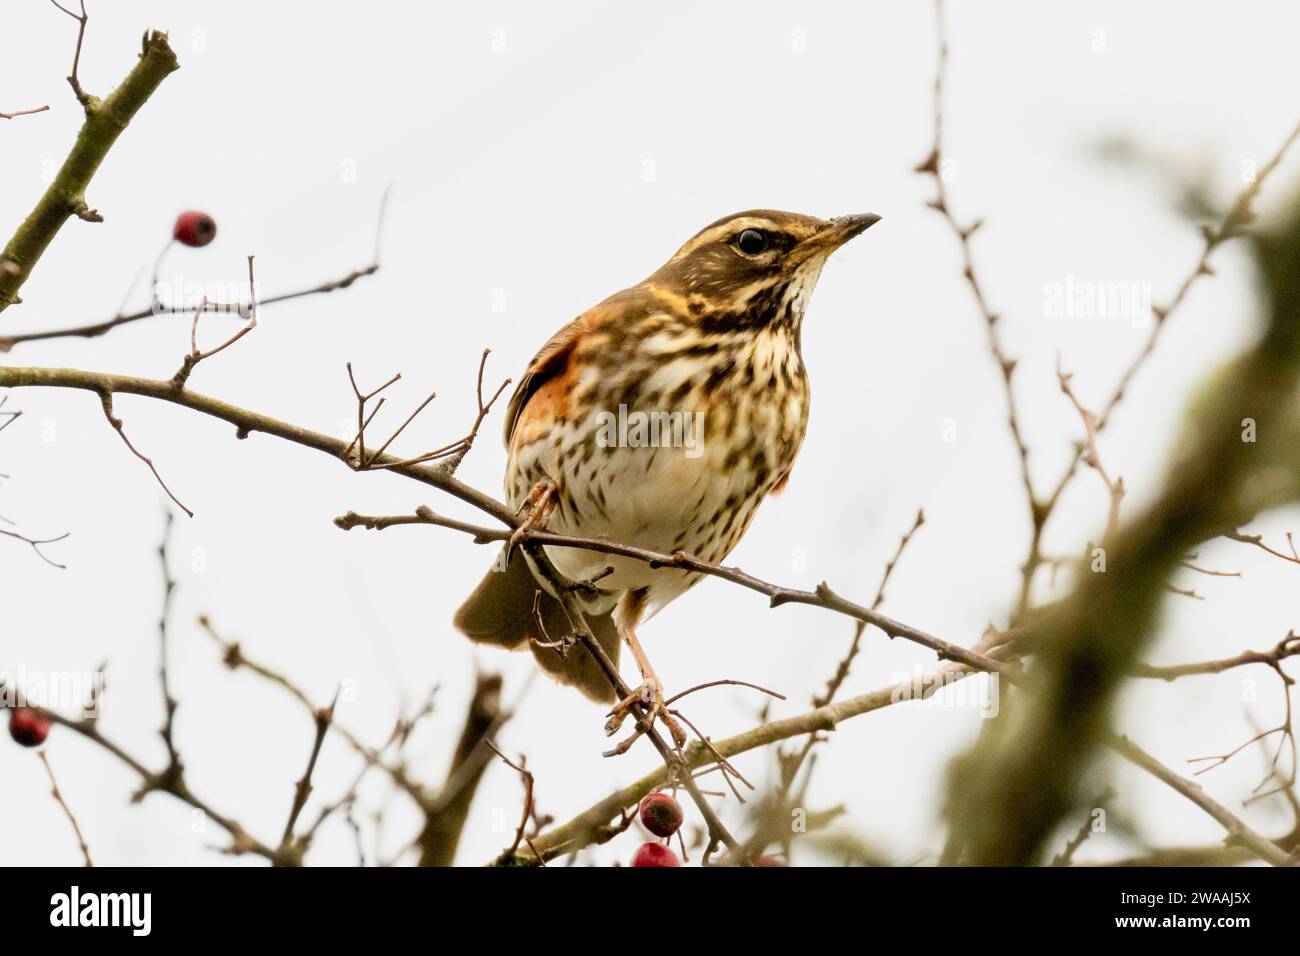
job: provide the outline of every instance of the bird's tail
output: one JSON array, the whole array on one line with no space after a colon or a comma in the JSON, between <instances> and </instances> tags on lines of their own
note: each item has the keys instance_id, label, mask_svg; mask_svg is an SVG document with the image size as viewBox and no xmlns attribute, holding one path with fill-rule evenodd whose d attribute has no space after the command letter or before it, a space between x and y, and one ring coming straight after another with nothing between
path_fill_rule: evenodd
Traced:
<instances>
[{"instance_id":1,"label":"bird's tail","mask_svg":"<svg viewBox=\"0 0 1300 956\"><path fill-rule=\"evenodd\" d=\"M516 650L529 645L539 665L555 680L576 687L595 702L608 703L614 699L613 689L603 671L588 651L578 643L563 649L539 646L532 640L555 643L572 632L561 602L540 588L519 549L514 549L506 568L500 571L495 565L457 611L453 620L454 626L473 641ZM617 668L620 642L611 614L596 615L587 613L587 622L597 640ZM536 617L540 617L545 633L540 632ZM532 611L537 600L537 615Z\"/></svg>"}]
</instances>

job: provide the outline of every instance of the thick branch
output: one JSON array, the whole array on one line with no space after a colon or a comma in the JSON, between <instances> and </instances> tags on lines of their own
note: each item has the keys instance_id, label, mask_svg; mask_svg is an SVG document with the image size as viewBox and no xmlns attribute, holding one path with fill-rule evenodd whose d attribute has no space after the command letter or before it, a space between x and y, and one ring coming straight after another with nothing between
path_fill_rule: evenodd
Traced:
<instances>
[{"instance_id":1,"label":"thick branch","mask_svg":"<svg viewBox=\"0 0 1300 956\"><path fill-rule=\"evenodd\" d=\"M460 739L452 760L445 785L435 808L426 815L425 823L417 842L420 849L419 865L443 867L452 865L472 800L492 752L488 746L489 739L499 726L503 718L500 697L502 678L498 675L479 675Z\"/></svg>"},{"instance_id":2,"label":"thick branch","mask_svg":"<svg viewBox=\"0 0 1300 956\"><path fill-rule=\"evenodd\" d=\"M103 101L88 96L86 103L86 119L72 149L55 178L33 210L19 227L0 256L0 311L20 301L17 294L36 264L66 220L73 215L93 221L100 220L99 214L87 206L85 193L95 173L123 130L167 75L179 67L165 33L151 32L145 35L139 61L119 86Z\"/></svg>"}]
</instances>

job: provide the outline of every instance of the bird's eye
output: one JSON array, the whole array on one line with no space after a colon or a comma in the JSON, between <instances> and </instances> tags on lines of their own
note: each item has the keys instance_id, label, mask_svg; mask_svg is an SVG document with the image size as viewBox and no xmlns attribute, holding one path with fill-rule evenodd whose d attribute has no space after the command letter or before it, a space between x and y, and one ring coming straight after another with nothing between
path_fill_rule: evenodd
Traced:
<instances>
[{"instance_id":1,"label":"bird's eye","mask_svg":"<svg viewBox=\"0 0 1300 956\"><path fill-rule=\"evenodd\" d=\"M743 230L736 238L735 243L740 252L746 255L756 255L764 251L768 245L768 236L763 232L753 228Z\"/></svg>"}]
</instances>

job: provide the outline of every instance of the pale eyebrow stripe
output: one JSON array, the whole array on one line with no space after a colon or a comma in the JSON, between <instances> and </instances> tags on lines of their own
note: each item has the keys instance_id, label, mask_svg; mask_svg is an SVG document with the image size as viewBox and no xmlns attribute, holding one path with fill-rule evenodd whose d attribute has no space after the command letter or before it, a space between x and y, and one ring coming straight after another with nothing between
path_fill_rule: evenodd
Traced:
<instances>
[{"instance_id":1,"label":"pale eyebrow stripe","mask_svg":"<svg viewBox=\"0 0 1300 956\"><path fill-rule=\"evenodd\" d=\"M733 219L713 227L700 234L683 246L673 258L676 260L684 257L707 243L719 240L726 236L747 228L755 228L770 231L780 231L780 227L775 221L760 217L742 217L737 219Z\"/></svg>"}]
</instances>

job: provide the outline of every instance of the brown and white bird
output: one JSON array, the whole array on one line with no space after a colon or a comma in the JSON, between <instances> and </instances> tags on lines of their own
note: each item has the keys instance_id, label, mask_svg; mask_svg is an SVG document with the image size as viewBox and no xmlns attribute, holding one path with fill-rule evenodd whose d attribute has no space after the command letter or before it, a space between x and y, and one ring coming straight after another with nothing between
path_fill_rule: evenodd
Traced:
<instances>
[{"instance_id":1,"label":"brown and white bird","mask_svg":"<svg viewBox=\"0 0 1300 956\"><path fill-rule=\"evenodd\" d=\"M537 353L513 394L505 421L507 501L555 533L611 540L660 552L683 552L718 563L738 544L764 497L782 490L804 437L809 409L809 387L800 347L801 326L810 295L831 252L879 220L872 214L823 219L772 210L754 210L725 217L699 231L647 280L611 296L564 327ZM473 640L514 649L529 646L546 672L601 702L613 700L612 685L583 647L544 647L533 602L552 641L570 631L565 613L522 550L509 548L455 615L455 625ZM621 642L628 644L645 681L635 694L662 715L662 687L638 641L635 628L699 581L701 575L580 549L547 546L547 555L571 581L600 580L583 600L589 626L615 663Z\"/></svg>"}]
</instances>

